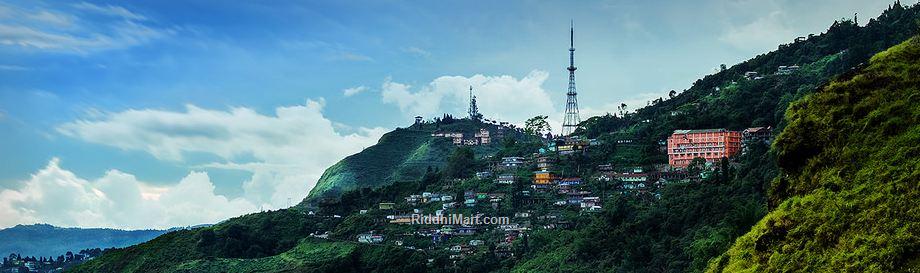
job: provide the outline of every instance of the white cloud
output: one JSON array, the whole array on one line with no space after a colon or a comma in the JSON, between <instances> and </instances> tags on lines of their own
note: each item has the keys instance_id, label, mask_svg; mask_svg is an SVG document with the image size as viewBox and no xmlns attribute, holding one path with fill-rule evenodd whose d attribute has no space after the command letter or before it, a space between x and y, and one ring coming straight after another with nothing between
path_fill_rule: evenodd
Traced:
<instances>
[{"instance_id":1,"label":"white cloud","mask_svg":"<svg viewBox=\"0 0 920 273\"><path fill-rule=\"evenodd\" d=\"M31 70L31 68L23 66L13 65L4 65L0 64L0 70L11 71L24 71Z\"/></svg>"},{"instance_id":2,"label":"white cloud","mask_svg":"<svg viewBox=\"0 0 920 273\"><path fill-rule=\"evenodd\" d=\"M346 97L350 97L358 94L368 90L369 88L365 86L356 86L358 87L354 87L348 88L343 90L343 95Z\"/></svg>"},{"instance_id":3,"label":"white cloud","mask_svg":"<svg viewBox=\"0 0 920 273\"><path fill-rule=\"evenodd\" d=\"M123 7L111 5L101 6L85 2L79 3L71 5L75 8L100 14L117 17L123 18L129 20L146 20L147 18L143 16L133 12Z\"/></svg>"},{"instance_id":4,"label":"white cloud","mask_svg":"<svg viewBox=\"0 0 920 273\"><path fill-rule=\"evenodd\" d=\"M31 176L20 189L8 189L0 192L0 226L8 226L24 223L47 223L60 226L107 227L131 229L152 228L164 228L205 223L213 223L234 216L256 211L258 206L242 198L229 199L223 196L214 194L214 187L206 173L198 172L191 172L176 185L163 188L152 188L147 183L139 181L132 175L116 170L110 170L101 178L94 180L82 178L67 170L60 167L60 161L55 158L50 161L46 167Z\"/></svg>"},{"instance_id":5,"label":"white cloud","mask_svg":"<svg viewBox=\"0 0 920 273\"><path fill-rule=\"evenodd\" d=\"M430 52L420 48L418 47L413 46L409 47L403 48L403 51L417 56L427 58L431 56Z\"/></svg>"},{"instance_id":6,"label":"white cloud","mask_svg":"<svg viewBox=\"0 0 920 273\"><path fill-rule=\"evenodd\" d=\"M408 116L420 115L425 116L439 115L444 112L464 116L468 108L470 86L472 86L480 112L487 118L521 124L528 118L538 115L548 115L553 124L558 123L561 128L561 114L555 108L549 91L543 89L542 85L549 76L547 72L536 70L519 79L509 75L495 76L474 75L470 77L456 76L446 76L438 77L428 84L413 91L413 87L406 84L395 82L390 79L385 80L382 86L382 102L397 105L403 113ZM554 128L554 132L558 132L558 128ZM559 96L565 96L562 91Z\"/></svg>"},{"instance_id":7,"label":"white cloud","mask_svg":"<svg viewBox=\"0 0 920 273\"><path fill-rule=\"evenodd\" d=\"M110 5L99 6L84 2L74 5L58 7L63 10L50 10L42 8L11 6L3 7L1 15L6 18L0 25L0 45L11 47L36 50L83 54L98 51L124 48L139 45L175 34L175 29L156 27L148 24L146 17L137 14L123 7ZM86 17L87 13L107 15L107 17ZM64 10L72 11L67 14Z\"/></svg>"},{"instance_id":8,"label":"white cloud","mask_svg":"<svg viewBox=\"0 0 920 273\"><path fill-rule=\"evenodd\" d=\"M795 37L795 32L788 22L787 17L783 11L776 10L747 24L742 25L738 27L733 26L729 27L727 31L720 36L720 40L740 49L763 51L773 50L775 46L791 39L791 37Z\"/></svg>"},{"instance_id":9,"label":"white cloud","mask_svg":"<svg viewBox=\"0 0 920 273\"><path fill-rule=\"evenodd\" d=\"M57 129L62 134L89 142L130 150L146 152L159 159L185 163L186 155L192 153L204 153L216 155L223 160L199 165L201 169L214 168L250 171L253 177L244 183L244 196L249 202L276 208L297 202L307 194L326 168L343 158L373 144L386 130L382 128L356 128L356 133L342 134L336 131L334 123L324 117L322 111L324 102L311 100L302 105L275 108L275 115L264 115L243 107L232 108L226 111L205 109L189 104L184 112L145 109L124 111L116 113L98 113L93 117L62 124Z\"/></svg>"}]
</instances>

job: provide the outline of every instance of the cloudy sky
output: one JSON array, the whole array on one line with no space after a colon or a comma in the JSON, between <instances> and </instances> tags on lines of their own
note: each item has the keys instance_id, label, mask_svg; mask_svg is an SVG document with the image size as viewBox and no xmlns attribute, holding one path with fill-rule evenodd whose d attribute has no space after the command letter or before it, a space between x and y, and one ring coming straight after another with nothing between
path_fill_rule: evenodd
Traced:
<instances>
[{"instance_id":1,"label":"cloudy sky","mask_svg":"<svg viewBox=\"0 0 920 273\"><path fill-rule=\"evenodd\" d=\"M409 125L414 115L463 114L469 85L479 97L481 112L488 117L518 123L537 114L549 115L557 124L564 109L569 21L575 19L579 98L583 117L611 112L623 101L634 108L673 89L682 90L723 63L731 65L804 35L821 32L835 20L859 12L862 23L888 6L887 1L843 0L569 1L262 1L0 1L0 227L40 222L63 226L134 228L158 228L207 223L250 212L288 206L302 199L327 166L370 145L391 128Z\"/></svg>"}]
</instances>

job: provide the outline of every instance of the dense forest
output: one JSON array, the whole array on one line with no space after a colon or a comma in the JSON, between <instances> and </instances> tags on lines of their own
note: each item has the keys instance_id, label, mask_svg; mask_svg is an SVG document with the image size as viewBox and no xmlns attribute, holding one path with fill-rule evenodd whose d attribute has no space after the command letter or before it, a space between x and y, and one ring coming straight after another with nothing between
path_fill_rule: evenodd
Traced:
<instances>
[{"instance_id":1,"label":"dense forest","mask_svg":"<svg viewBox=\"0 0 920 273\"><path fill-rule=\"evenodd\" d=\"M917 210L918 148L920 105L918 91L918 38L904 42L919 33L920 5L904 7L897 3L863 27L848 18L833 23L827 32L788 44L695 82L690 88L636 110L591 118L575 134L600 142L585 152L556 157L560 174L587 178L583 189L604 196L602 211L589 213L569 208L551 210L551 195L523 190L530 185L532 165L520 171L513 185L497 185L490 180L475 178L474 172L496 162L499 156L536 154L543 145L537 136L509 137L485 149L452 148L438 151L441 157L437 164L412 166L412 176L388 176L386 183L350 184L316 204L310 202L288 209L252 214L230 219L211 227L169 233L142 245L114 250L73 270L77 272L610 272L762 272L814 271L885 272L917 270L920 265ZM355 237L372 229L390 239L412 233L411 226L387 224L385 209L370 209L380 202L394 202L412 194L438 191L461 199L466 192L502 193L511 200L491 207L459 208L461 212L509 215L524 211L564 220L564 227L529 231L514 238L506 255L497 255L493 232L468 237L490 242L463 259L453 259L445 247L468 240L453 238L444 243L426 239L405 239L398 244L356 244ZM691 175L702 178L694 182L670 184L643 195L620 194L614 186L596 179L599 165L652 167L666 162L659 143L676 129L728 128L733 129L770 125L779 133L773 145L751 143L742 156L723 161L709 171L691 170ZM392 144L392 139L381 141L401 165L414 155L430 155L419 147L435 141L421 136L410 145ZM355 159L381 159L358 154L337 164L338 170L358 170ZM802 69L789 75L774 73L780 65L799 65ZM452 126L481 126L476 121L451 119ZM758 72L758 78L745 78L746 72ZM443 119L430 125L445 126Z\"/></svg>"}]
</instances>

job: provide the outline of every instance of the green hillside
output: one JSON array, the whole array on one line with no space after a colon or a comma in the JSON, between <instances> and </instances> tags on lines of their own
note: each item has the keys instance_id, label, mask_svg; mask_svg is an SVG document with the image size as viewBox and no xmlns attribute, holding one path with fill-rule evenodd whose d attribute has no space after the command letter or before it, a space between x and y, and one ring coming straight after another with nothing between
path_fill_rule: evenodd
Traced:
<instances>
[{"instance_id":1,"label":"green hillside","mask_svg":"<svg viewBox=\"0 0 920 273\"><path fill-rule=\"evenodd\" d=\"M74 272L665 272L840 272L907 272L920 266L918 177L920 102L919 37L869 58L918 34L919 4L905 8L897 4L863 27L849 20L835 22L826 33L786 45L695 82L689 89L632 112L590 118L576 134L599 140L585 152L568 155L548 153L555 161L555 171L568 177L585 178L579 188L603 200L602 211L586 211L578 207L555 205L569 196L550 191L528 190L537 164L530 162L514 172L518 177L510 186L471 177L471 172L496 163L498 156L526 156L538 151L542 144L538 139L522 137L472 149L458 149L446 140L429 136L437 130L470 133L486 125L461 119L425 123L387 133L377 144L330 167L305 201L295 208L240 216L210 227L169 233L137 246L114 250L75 269ZM723 161L704 178L662 183L641 194L623 190L621 182L601 182L598 164L611 164L620 170L666 163L666 155L659 150L659 142L676 129L728 128L734 130L755 126L774 126L779 134L772 146L761 143L748 144L745 154ZM468 236L455 236L439 241L422 233L425 226L391 224L386 215L416 210L427 214L444 208L443 203L410 204L404 197L428 192L452 196L454 201L464 201L466 192L496 194L501 201L491 204L486 197L471 206L448 207L447 212L507 216L526 210L534 216L513 220L531 223L533 227L514 237L494 228ZM370 231L387 236L383 245L355 244L356 235ZM460 259L449 247L470 243L475 238L485 244ZM776 75L776 66L798 64L802 69L789 75ZM762 79L744 79L745 71L760 72ZM379 209L378 202L396 202L393 209ZM329 234L326 240L310 238L315 233ZM500 244L504 246L506 256L494 253Z\"/></svg>"},{"instance_id":2,"label":"green hillside","mask_svg":"<svg viewBox=\"0 0 920 273\"><path fill-rule=\"evenodd\" d=\"M399 128L382 136L378 143L356 154L347 157L327 169L302 204L313 205L325 197L338 197L345 191L364 188L376 188L399 181L414 181L423 176L428 168L442 169L445 165L447 158L456 147L449 139L430 136L437 131L461 132L470 136L483 127L494 133L498 127L488 123L475 122L468 119L440 120L414 125L407 128ZM493 144L474 148L481 155L494 154L497 150ZM510 136L518 135L507 130ZM498 138L494 142L501 142Z\"/></svg>"},{"instance_id":3,"label":"green hillside","mask_svg":"<svg viewBox=\"0 0 920 273\"><path fill-rule=\"evenodd\" d=\"M920 38L914 38L872 58L870 65L858 72L831 83L818 92L795 104L787 111L788 127L779 136L775 144L782 173L773 183L771 200L780 203L748 233L739 239L725 255L713 261L708 272L917 272L920 268L920 173L920 73Z\"/></svg>"}]
</instances>

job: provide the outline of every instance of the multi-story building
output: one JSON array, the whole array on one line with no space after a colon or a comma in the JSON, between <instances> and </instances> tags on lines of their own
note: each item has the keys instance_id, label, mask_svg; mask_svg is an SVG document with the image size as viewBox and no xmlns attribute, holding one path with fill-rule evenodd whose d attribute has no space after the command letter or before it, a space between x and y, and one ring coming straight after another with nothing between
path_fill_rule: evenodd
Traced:
<instances>
[{"instance_id":1,"label":"multi-story building","mask_svg":"<svg viewBox=\"0 0 920 273\"><path fill-rule=\"evenodd\" d=\"M491 141L490 134L488 130L483 128L479 132L474 134L474 137L478 140L481 145L487 145L491 143Z\"/></svg>"},{"instance_id":2,"label":"multi-story building","mask_svg":"<svg viewBox=\"0 0 920 273\"><path fill-rule=\"evenodd\" d=\"M731 157L741 151L741 133L736 131L730 131L723 129L706 129L702 130L675 130L673 134L668 138L668 152L669 164L673 167L682 168L687 167L694 158L702 158L709 162L715 162L724 157Z\"/></svg>"}]
</instances>

